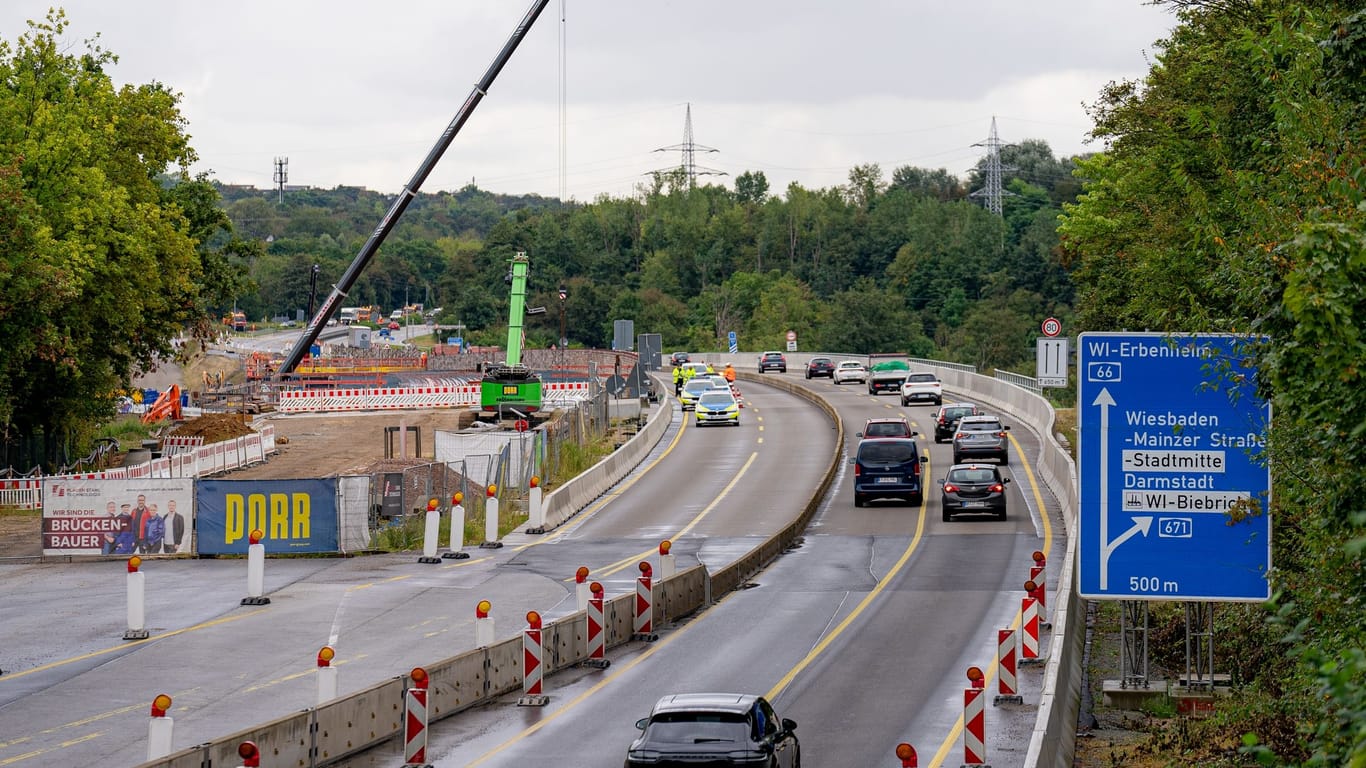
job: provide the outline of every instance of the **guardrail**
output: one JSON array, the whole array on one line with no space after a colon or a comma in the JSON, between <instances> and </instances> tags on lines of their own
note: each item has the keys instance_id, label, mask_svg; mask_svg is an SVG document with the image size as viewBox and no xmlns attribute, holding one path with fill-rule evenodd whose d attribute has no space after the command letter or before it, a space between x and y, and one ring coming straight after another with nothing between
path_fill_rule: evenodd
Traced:
<instances>
[{"instance_id":1,"label":"guardrail","mask_svg":"<svg viewBox=\"0 0 1366 768\"><path fill-rule=\"evenodd\" d=\"M996 378L1028 390L1037 394L1042 394L1042 389L1035 378L995 368L994 373Z\"/></svg>"}]
</instances>

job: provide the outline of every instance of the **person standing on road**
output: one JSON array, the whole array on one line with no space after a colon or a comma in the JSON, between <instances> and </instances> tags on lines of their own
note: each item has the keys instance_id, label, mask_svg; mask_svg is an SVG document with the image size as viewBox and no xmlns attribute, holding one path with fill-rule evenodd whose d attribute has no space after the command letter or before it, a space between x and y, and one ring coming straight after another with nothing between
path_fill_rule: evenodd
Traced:
<instances>
[{"instance_id":1,"label":"person standing on road","mask_svg":"<svg viewBox=\"0 0 1366 768\"><path fill-rule=\"evenodd\" d=\"M685 375L681 365L675 365L673 369L673 380L676 398L680 395L685 379Z\"/></svg>"},{"instance_id":2,"label":"person standing on road","mask_svg":"<svg viewBox=\"0 0 1366 768\"><path fill-rule=\"evenodd\" d=\"M727 363L723 371L724 378L730 383L734 382L736 378L736 373L733 367L730 363Z\"/></svg>"}]
</instances>

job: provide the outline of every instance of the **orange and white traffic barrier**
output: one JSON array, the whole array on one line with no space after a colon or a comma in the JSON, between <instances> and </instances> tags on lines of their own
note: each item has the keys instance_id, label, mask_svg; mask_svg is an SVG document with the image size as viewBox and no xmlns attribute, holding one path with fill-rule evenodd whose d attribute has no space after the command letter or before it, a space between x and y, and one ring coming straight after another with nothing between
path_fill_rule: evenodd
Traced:
<instances>
[{"instance_id":1,"label":"orange and white traffic barrier","mask_svg":"<svg viewBox=\"0 0 1366 768\"><path fill-rule=\"evenodd\" d=\"M671 541L666 539L659 543L660 575L660 579L667 579L673 576L676 572L676 562L675 557L671 552Z\"/></svg>"},{"instance_id":2,"label":"orange and white traffic barrier","mask_svg":"<svg viewBox=\"0 0 1366 768\"><path fill-rule=\"evenodd\" d=\"M652 568L648 562L641 561L638 567L642 574L637 580L636 598L634 602L633 623L633 640L641 640L647 642L653 642L658 640L658 635L654 633L652 628L653 620Z\"/></svg>"},{"instance_id":3,"label":"orange and white traffic barrier","mask_svg":"<svg viewBox=\"0 0 1366 768\"><path fill-rule=\"evenodd\" d=\"M544 533L546 526L543 503L543 490L540 486L539 476L532 476L529 481L528 500L528 525L526 529L527 533L537 534Z\"/></svg>"},{"instance_id":4,"label":"orange and white traffic barrier","mask_svg":"<svg viewBox=\"0 0 1366 768\"><path fill-rule=\"evenodd\" d=\"M249 533L249 540L247 564L247 597L242 599L241 605L266 605L271 602L270 598L264 596L264 582L265 548L263 543L264 533L259 529L255 529Z\"/></svg>"},{"instance_id":5,"label":"orange and white traffic barrier","mask_svg":"<svg viewBox=\"0 0 1366 768\"><path fill-rule=\"evenodd\" d=\"M332 666L331 662L335 657L335 650L330 646L322 646L317 655L317 704L319 705L337 698L338 686L338 669Z\"/></svg>"},{"instance_id":6,"label":"orange and white traffic barrier","mask_svg":"<svg viewBox=\"0 0 1366 768\"><path fill-rule=\"evenodd\" d=\"M998 634L998 693L995 697L994 704L1011 703L1023 704L1023 700L1018 691L1018 682L1016 666L1017 639L1014 629L999 629Z\"/></svg>"},{"instance_id":7,"label":"orange and white traffic barrier","mask_svg":"<svg viewBox=\"0 0 1366 768\"><path fill-rule=\"evenodd\" d=\"M260 764L260 750L254 742L250 741L245 741L240 743L237 751L239 757L242 761L240 768L259 768Z\"/></svg>"},{"instance_id":8,"label":"orange and white traffic barrier","mask_svg":"<svg viewBox=\"0 0 1366 768\"><path fill-rule=\"evenodd\" d=\"M543 662L542 621L538 611L529 611L526 615L528 626L523 633L523 695L519 698L518 706L545 706L549 699L543 692L543 677L544 673Z\"/></svg>"},{"instance_id":9,"label":"orange and white traffic barrier","mask_svg":"<svg viewBox=\"0 0 1366 768\"><path fill-rule=\"evenodd\" d=\"M576 571L575 575L576 589L576 602L577 610L586 610L589 602L591 590L590 584L586 581L591 571L585 566L580 566Z\"/></svg>"},{"instance_id":10,"label":"orange and white traffic barrier","mask_svg":"<svg viewBox=\"0 0 1366 768\"><path fill-rule=\"evenodd\" d=\"M1041 608L1046 610L1046 558L1043 552L1035 550L1032 554L1032 559L1034 563L1030 569L1030 580L1035 582L1037 586L1038 596Z\"/></svg>"},{"instance_id":11,"label":"orange and white traffic barrier","mask_svg":"<svg viewBox=\"0 0 1366 768\"><path fill-rule=\"evenodd\" d=\"M450 515L449 550L441 555L443 559L469 559L469 554L462 551L464 546L465 510L463 506L463 493L457 491L452 497Z\"/></svg>"},{"instance_id":12,"label":"orange and white traffic barrier","mask_svg":"<svg viewBox=\"0 0 1366 768\"><path fill-rule=\"evenodd\" d=\"M409 674L413 685L406 690L405 704L404 755L405 759L404 768L430 768L426 761L428 717L427 697L428 689L428 673L421 667L414 667Z\"/></svg>"},{"instance_id":13,"label":"orange and white traffic barrier","mask_svg":"<svg viewBox=\"0 0 1366 768\"><path fill-rule=\"evenodd\" d=\"M149 633L145 626L145 575L139 570L142 560L137 556L131 556L127 562L127 629L122 639L127 640L139 640L149 638Z\"/></svg>"},{"instance_id":14,"label":"orange and white traffic barrier","mask_svg":"<svg viewBox=\"0 0 1366 768\"><path fill-rule=\"evenodd\" d=\"M439 535L440 513L438 509L438 501L435 497L428 501L424 522L423 554L417 561L422 564L439 564L442 560L436 556L439 543Z\"/></svg>"},{"instance_id":15,"label":"orange and white traffic barrier","mask_svg":"<svg viewBox=\"0 0 1366 768\"><path fill-rule=\"evenodd\" d=\"M895 753L901 764L901 768L918 768L918 759L916 751L911 744L902 742L896 746Z\"/></svg>"},{"instance_id":16,"label":"orange and white traffic barrier","mask_svg":"<svg viewBox=\"0 0 1366 768\"><path fill-rule=\"evenodd\" d=\"M495 634L494 621L490 614L491 608L491 602L487 600L481 600L476 606L475 631L475 639L476 647L488 647L494 644L494 638Z\"/></svg>"},{"instance_id":17,"label":"orange and white traffic barrier","mask_svg":"<svg viewBox=\"0 0 1366 768\"><path fill-rule=\"evenodd\" d=\"M598 582L594 581L589 585L592 595L588 601L586 611L588 659L584 662L585 666L604 669L610 665L610 661L605 658L605 642L606 638L605 625L604 594L603 586Z\"/></svg>"},{"instance_id":18,"label":"orange and white traffic barrier","mask_svg":"<svg viewBox=\"0 0 1366 768\"><path fill-rule=\"evenodd\" d=\"M499 502L496 485L491 484L486 488L485 541L480 544L480 548L500 548L504 545L499 539Z\"/></svg>"},{"instance_id":19,"label":"orange and white traffic barrier","mask_svg":"<svg viewBox=\"0 0 1366 768\"><path fill-rule=\"evenodd\" d=\"M171 754L173 739L173 719L167 714L172 704L171 696L163 693L156 696L152 703L148 734L147 758L148 762Z\"/></svg>"},{"instance_id":20,"label":"orange and white traffic barrier","mask_svg":"<svg viewBox=\"0 0 1366 768\"><path fill-rule=\"evenodd\" d=\"M1021 603L1021 647L1020 664L1025 665L1036 664L1042 662L1039 656L1039 627L1038 602L1033 596L1026 596Z\"/></svg>"},{"instance_id":21,"label":"orange and white traffic barrier","mask_svg":"<svg viewBox=\"0 0 1366 768\"><path fill-rule=\"evenodd\" d=\"M985 736L984 675L978 667L968 667L967 674L971 687L964 689L964 766L980 766L986 764Z\"/></svg>"}]
</instances>

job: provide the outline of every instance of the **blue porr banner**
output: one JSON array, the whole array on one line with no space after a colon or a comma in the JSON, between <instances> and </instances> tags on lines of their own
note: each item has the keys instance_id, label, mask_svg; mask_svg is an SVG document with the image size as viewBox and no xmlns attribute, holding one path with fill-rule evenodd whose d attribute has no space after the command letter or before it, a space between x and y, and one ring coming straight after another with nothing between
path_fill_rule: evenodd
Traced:
<instances>
[{"instance_id":1,"label":"blue porr banner","mask_svg":"<svg viewBox=\"0 0 1366 768\"><path fill-rule=\"evenodd\" d=\"M201 480L196 483L197 552L201 554L245 554L249 543L248 538L252 529L260 529L265 535L263 541L267 555L289 553L323 553L339 551L337 499L338 487L336 479L298 479L265 481Z\"/></svg>"}]
</instances>

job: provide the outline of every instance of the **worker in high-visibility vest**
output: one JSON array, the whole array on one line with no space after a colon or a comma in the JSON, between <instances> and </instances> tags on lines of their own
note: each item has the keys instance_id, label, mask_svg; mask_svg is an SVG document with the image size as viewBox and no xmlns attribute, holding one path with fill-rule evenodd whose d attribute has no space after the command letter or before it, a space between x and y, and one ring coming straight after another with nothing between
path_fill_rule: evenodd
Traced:
<instances>
[{"instance_id":1,"label":"worker in high-visibility vest","mask_svg":"<svg viewBox=\"0 0 1366 768\"><path fill-rule=\"evenodd\" d=\"M679 396L686 378L682 365L675 365L673 371L673 379L675 390L675 397Z\"/></svg>"},{"instance_id":2,"label":"worker in high-visibility vest","mask_svg":"<svg viewBox=\"0 0 1366 768\"><path fill-rule=\"evenodd\" d=\"M736 373L731 363L727 363L723 371L723 375L727 382L733 383L736 378Z\"/></svg>"}]
</instances>

